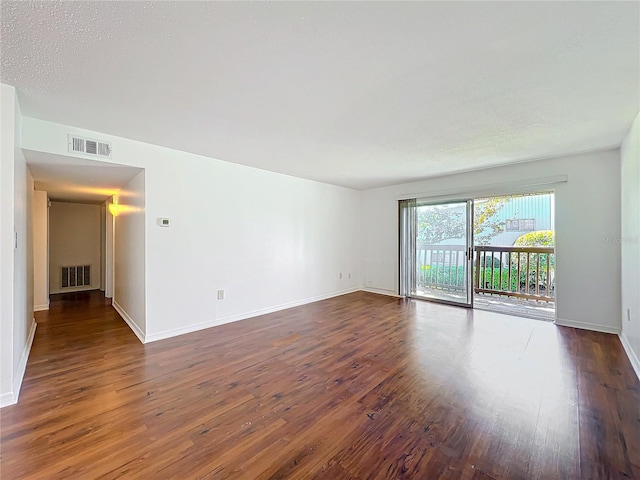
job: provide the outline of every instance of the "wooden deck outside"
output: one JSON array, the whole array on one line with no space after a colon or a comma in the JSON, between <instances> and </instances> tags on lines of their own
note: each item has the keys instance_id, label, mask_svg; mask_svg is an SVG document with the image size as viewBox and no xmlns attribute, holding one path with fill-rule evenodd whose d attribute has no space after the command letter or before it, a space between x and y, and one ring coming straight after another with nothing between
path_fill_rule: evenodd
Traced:
<instances>
[{"instance_id":1,"label":"wooden deck outside","mask_svg":"<svg viewBox=\"0 0 640 480\"><path fill-rule=\"evenodd\" d=\"M491 311L496 313L552 322L556 319L555 306L555 302L537 301L497 294L476 293L474 297L474 308ZM438 288L431 289L427 287L423 287L417 292L419 296L427 298L432 297L438 299L462 303L466 302L466 297L463 292L449 291Z\"/></svg>"},{"instance_id":2,"label":"wooden deck outside","mask_svg":"<svg viewBox=\"0 0 640 480\"><path fill-rule=\"evenodd\" d=\"M552 322L556 320L555 303L530 300L499 295L476 294L474 297L474 308L491 311L497 313Z\"/></svg>"},{"instance_id":3,"label":"wooden deck outside","mask_svg":"<svg viewBox=\"0 0 640 480\"><path fill-rule=\"evenodd\" d=\"M96 293L75 295L51 302L51 311L38 313L38 327L19 403L1 410L1 475L3 479L308 479L605 479L640 478L640 384L616 336L478 311L359 292L142 346L116 312Z\"/></svg>"}]
</instances>

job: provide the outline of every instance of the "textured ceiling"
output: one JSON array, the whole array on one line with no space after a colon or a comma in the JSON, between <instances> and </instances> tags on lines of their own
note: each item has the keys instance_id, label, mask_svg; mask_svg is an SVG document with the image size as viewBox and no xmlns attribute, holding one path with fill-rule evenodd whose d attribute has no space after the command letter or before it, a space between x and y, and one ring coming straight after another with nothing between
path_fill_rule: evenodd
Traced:
<instances>
[{"instance_id":1,"label":"textured ceiling","mask_svg":"<svg viewBox=\"0 0 640 480\"><path fill-rule=\"evenodd\" d=\"M357 188L367 188L504 163L618 146L639 109L640 13L636 2L67 2L1 2L1 82L17 86L23 114L310 179Z\"/></svg>"}]
</instances>

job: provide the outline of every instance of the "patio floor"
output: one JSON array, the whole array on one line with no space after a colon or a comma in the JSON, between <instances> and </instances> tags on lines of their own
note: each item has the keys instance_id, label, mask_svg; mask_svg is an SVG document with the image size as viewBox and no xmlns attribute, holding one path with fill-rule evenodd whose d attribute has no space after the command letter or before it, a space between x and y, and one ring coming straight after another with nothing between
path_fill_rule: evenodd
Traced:
<instances>
[{"instance_id":1,"label":"patio floor","mask_svg":"<svg viewBox=\"0 0 640 480\"><path fill-rule=\"evenodd\" d=\"M517 298L498 295L476 293L474 299L474 308L499 313L552 322L556 319L555 308L555 303ZM425 297L431 297L443 300L450 300L456 302L465 302L465 296L463 292L447 291L422 287L417 291L418 295Z\"/></svg>"},{"instance_id":2,"label":"patio floor","mask_svg":"<svg viewBox=\"0 0 640 480\"><path fill-rule=\"evenodd\" d=\"M555 311L555 304L541 301L528 300L488 294L476 294L474 298L474 308L500 313L553 322L556 318Z\"/></svg>"}]
</instances>

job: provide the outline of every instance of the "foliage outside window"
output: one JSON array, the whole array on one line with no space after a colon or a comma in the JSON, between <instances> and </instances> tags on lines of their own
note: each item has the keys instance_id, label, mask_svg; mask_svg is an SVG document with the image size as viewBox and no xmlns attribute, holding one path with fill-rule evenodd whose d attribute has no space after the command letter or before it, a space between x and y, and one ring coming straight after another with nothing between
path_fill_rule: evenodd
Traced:
<instances>
[{"instance_id":1,"label":"foliage outside window","mask_svg":"<svg viewBox=\"0 0 640 480\"><path fill-rule=\"evenodd\" d=\"M464 237L465 231L465 223L460 221L465 212L454 210L445 206L431 206L427 208L417 208L418 219L417 224L418 230L417 241L422 244L438 244L447 239ZM500 220L497 215L509 197L495 197L474 203L474 223L473 227L476 245L489 245L492 238L504 232L505 228L505 222Z\"/></svg>"}]
</instances>

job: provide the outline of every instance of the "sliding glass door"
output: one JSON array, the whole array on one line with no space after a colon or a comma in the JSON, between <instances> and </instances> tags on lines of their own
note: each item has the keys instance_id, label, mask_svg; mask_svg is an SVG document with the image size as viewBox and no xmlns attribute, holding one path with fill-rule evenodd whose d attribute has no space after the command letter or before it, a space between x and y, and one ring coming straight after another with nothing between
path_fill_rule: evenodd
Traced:
<instances>
[{"instance_id":1,"label":"sliding glass door","mask_svg":"<svg viewBox=\"0 0 640 480\"><path fill-rule=\"evenodd\" d=\"M473 200L467 200L442 203L432 203L425 200L414 199L400 201L400 293L406 296L469 306L473 304L472 275L472 224Z\"/></svg>"}]
</instances>

